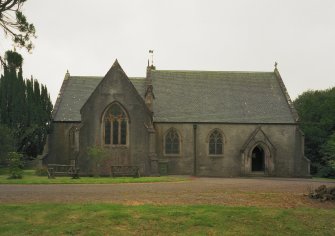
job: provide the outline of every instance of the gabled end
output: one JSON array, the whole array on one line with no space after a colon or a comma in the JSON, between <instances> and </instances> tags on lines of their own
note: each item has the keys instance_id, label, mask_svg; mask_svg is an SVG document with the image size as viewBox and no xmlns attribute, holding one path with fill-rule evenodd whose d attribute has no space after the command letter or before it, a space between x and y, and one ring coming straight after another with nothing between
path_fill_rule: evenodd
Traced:
<instances>
[{"instance_id":1,"label":"gabled end","mask_svg":"<svg viewBox=\"0 0 335 236\"><path fill-rule=\"evenodd\" d=\"M113 67L121 68L121 67L117 59L116 58L112 66Z\"/></svg>"}]
</instances>

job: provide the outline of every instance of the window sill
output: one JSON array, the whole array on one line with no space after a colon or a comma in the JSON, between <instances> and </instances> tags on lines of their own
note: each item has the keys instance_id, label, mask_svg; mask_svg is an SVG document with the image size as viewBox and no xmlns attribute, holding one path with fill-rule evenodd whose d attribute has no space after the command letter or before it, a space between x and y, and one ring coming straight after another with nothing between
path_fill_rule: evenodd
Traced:
<instances>
[{"instance_id":1,"label":"window sill","mask_svg":"<svg viewBox=\"0 0 335 236\"><path fill-rule=\"evenodd\" d=\"M106 148L116 148L127 149L128 147L128 145L114 145L104 144L106 145L102 145Z\"/></svg>"},{"instance_id":2,"label":"window sill","mask_svg":"<svg viewBox=\"0 0 335 236\"><path fill-rule=\"evenodd\" d=\"M182 155L178 154L164 154L164 156L169 157L179 157Z\"/></svg>"},{"instance_id":3,"label":"window sill","mask_svg":"<svg viewBox=\"0 0 335 236\"><path fill-rule=\"evenodd\" d=\"M211 154L213 155L209 155L207 156L214 159L215 158L224 158L224 155L223 154L215 155Z\"/></svg>"}]
</instances>

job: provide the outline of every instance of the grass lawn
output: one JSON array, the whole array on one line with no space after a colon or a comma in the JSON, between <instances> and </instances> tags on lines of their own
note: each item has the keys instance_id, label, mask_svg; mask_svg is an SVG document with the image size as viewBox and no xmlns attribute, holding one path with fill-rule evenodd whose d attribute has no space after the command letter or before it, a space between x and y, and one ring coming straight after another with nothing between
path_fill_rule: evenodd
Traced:
<instances>
[{"instance_id":1,"label":"grass lawn","mask_svg":"<svg viewBox=\"0 0 335 236\"><path fill-rule=\"evenodd\" d=\"M318 177L314 177L311 179L316 180L330 182L335 182L335 178L326 178Z\"/></svg>"},{"instance_id":2,"label":"grass lawn","mask_svg":"<svg viewBox=\"0 0 335 236\"><path fill-rule=\"evenodd\" d=\"M0 205L1 216L0 221L0 235L335 235L335 209L300 208L292 209L245 207L213 206L206 205L186 206L156 206L150 205L130 206L110 204L22 204L18 205Z\"/></svg>"},{"instance_id":3,"label":"grass lawn","mask_svg":"<svg viewBox=\"0 0 335 236\"><path fill-rule=\"evenodd\" d=\"M25 170L24 175L22 179L8 179L8 175L4 170L0 175L0 184L102 184L125 183L138 183L161 182L169 182L184 181L189 179L186 177L162 176L160 177L142 177L138 178L128 177L120 177L116 178L108 177L81 177L78 179L73 179L70 177L57 177L54 179L48 179L47 176L36 176L34 170Z\"/></svg>"},{"instance_id":4,"label":"grass lawn","mask_svg":"<svg viewBox=\"0 0 335 236\"><path fill-rule=\"evenodd\" d=\"M335 235L335 209L325 209L301 207L294 208L272 207L229 206L219 205L126 205L102 203L62 203L0 204L0 235L136 235L286 235ZM158 177L124 178L118 178L102 177L98 178L88 177L82 177L78 179L72 179L68 177L58 177L54 179L36 176L33 170L27 170L23 179L15 180L8 179L5 170L0 175L0 184L69 184L78 183L87 184L92 183L105 184L109 183L156 182L181 181L189 179L185 177L172 177L168 176Z\"/></svg>"}]
</instances>

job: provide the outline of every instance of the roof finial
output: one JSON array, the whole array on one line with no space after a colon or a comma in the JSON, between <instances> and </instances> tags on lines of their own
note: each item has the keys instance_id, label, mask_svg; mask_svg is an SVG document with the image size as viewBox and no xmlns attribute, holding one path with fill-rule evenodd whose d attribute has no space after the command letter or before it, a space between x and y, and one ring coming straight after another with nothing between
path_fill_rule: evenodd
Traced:
<instances>
[{"instance_id":1,"label":"roof finial","mask_svg":"<svg viewBox=\"0 0 335 236\"><path fill-rule=\"evenodd\" d=\"M278 63L276 61L274 67L275 65L275 69L277 69L277 67Z\"/></svg>"},{"instance_id":2,"label":"roof finial","mask_svg":"<svg viewBox=\"0 0 335 236\"><path fill-rule=\"evenodd\" d=\"M64 80L69 79L70 78L70 74L68 69L65 75Z\"/></svg>"}]
</instances>

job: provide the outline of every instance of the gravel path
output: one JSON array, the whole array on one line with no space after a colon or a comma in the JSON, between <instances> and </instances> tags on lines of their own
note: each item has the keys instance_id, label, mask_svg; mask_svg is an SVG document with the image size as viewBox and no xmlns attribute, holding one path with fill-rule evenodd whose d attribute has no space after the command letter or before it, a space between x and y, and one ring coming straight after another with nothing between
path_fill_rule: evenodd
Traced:
<instances>
[{"instance_id":1,"label":"gravel path","mask_svg":"<svg viewBox=\"0 0 335 236\"><path fill-rule=\"evenodd\" d=\"M289 208L302 206L311 207L335 208L335 203L331 202L321 203L318 201L310 199L304 195L309 189L318 187L322 184L331 185L335 185L335 182L322 182L309 179L260 178L193 178L188 181L181 182L157 183L104 184L48 185L0 185L0 203L96 203L100 202L109 203L118 203L131 205L148 204L216 204L248 206L281 207L285 207Z\"/></svg>"}]
</instances>

